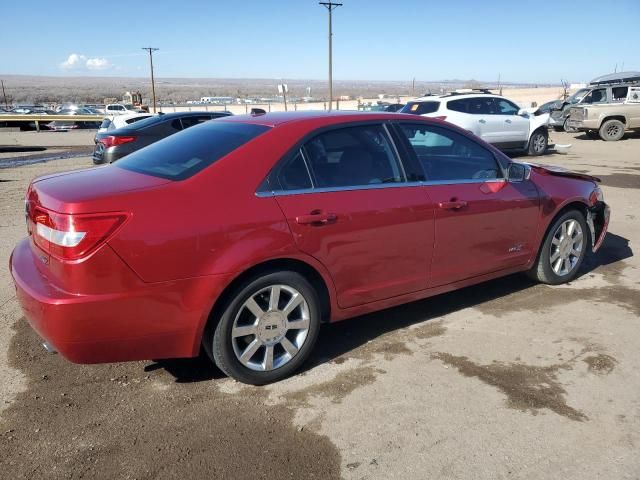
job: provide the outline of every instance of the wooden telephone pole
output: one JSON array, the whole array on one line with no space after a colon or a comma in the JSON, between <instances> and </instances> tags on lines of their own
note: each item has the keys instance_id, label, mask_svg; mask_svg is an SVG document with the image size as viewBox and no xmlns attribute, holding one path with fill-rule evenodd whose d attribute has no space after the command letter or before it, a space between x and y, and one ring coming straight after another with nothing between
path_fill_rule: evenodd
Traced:
<instances>
[{"instance_id":1,"label":"wooden telephone pole","mask_svg":"<svg viewBox=\"0 0 640 480\"><path fill-rule=\"evenodd\" d=\"M153 56L153 52L159 50L159 48L149 47L142 47L142 49L148 51L150 60L151 79L152 91L152 95L153 107L154 113L157 113L156 104L155 84L154 77Z\"/></svg>"}]
</instances>

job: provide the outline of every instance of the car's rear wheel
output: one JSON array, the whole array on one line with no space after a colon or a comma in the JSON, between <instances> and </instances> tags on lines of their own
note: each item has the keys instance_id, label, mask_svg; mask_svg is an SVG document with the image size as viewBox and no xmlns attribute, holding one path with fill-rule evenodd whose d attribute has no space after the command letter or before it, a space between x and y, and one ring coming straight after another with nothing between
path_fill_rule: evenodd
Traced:
<instances>
[{"instance_id":1,"label":"car's rear wheel","mask_svg":"<svg viewBox=\"0 0 640 480\"><path fill-rule=\"evenodd\" d=\"M586 253L589 237L586 222L583 214L577 210L569 210L555 220L549 229L543 242L536 261L529 273L531 277L543 283L554 285L569 282L576 276Z\"/></svg>"},{"instance_id":2,"label":"car's rear wheel","mask_svg":"<svg viewBox=\"0 0 640 480\"><path fill-rule=\"evenodd\" d=\"M223 372L241 382L257 385L262 385L283 379L295 372L308 357L316 341L320 325L320 307L317 294L309 282L297 272L284 271L265 274L246 282L235 291L226 305L215 328L209 326L204 338L205 349Z\"/></svg>"},{"instance_id":3,"label":"car's rear wheel","mask_svg":"<svg viewBox=\"0 0 640 480\"><path fill-rule=\"evenodd\" d=\"M602 139L606 141L615 141L619 140L624 136L625 130L625 125L620 121L615 119L611 119L604 122L600 127L599 134Z\"/></svg>"},{"instance_id":4,"label":"car's rear wheel","mask_svg":"<svg viewBox=\"0 0 640 480\"><path fill-rule=\"evenodd\" d=\"M528 154L534 156L538 156L543 154L546 152L548 144L548 134L546 130L540 129L533 133L529 141L528 150Z\"/></svg>"}]
</instances>

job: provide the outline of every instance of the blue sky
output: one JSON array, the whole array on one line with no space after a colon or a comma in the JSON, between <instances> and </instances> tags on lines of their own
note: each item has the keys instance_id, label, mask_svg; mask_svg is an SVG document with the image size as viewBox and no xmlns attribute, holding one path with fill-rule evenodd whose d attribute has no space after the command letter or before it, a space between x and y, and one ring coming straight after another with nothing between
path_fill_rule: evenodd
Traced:
<instances>
[{"instance_id":1,"label":"blue sky","mask_svg":"<svg viewBox=\"0 0 640 480\"><path fill-rule=\"evenodd\" d=\"M151 46L161 48L154 60L158 77L189 77L325 79L327 66L327 12L315 0L143 1L9 0L3 4L0 32L0 74L54 75L147 76L149 61L140 47ZM640 70L640 0L582 1L512 1L342 0L343 6L334 10L334 78L348 80L422 80L461 79L496 80L499 72L503 81L557 83L562 78L571 81L587 81L623 65L625 70Z\"/></svg>"}]
</instances>

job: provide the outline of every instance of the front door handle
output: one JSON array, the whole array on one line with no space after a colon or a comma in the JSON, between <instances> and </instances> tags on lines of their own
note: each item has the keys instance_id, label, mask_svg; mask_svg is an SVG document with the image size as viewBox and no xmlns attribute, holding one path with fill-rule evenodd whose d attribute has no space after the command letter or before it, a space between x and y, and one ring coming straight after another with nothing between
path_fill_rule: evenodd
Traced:
<instances>
[{"instance_id":1,"label":"front door handle","mask_svg":"<svg viewBox=\"0 0 640 480\"><path fill-rule=\"evenodd\" d=\"M486 120L482 119L481 120L480 118L479 123L485 124L486 122Z\"/></svg>"},{"instance_id":2,"label":"front door handle","mask_svg":"<svg viewBox=\"0 0 640 480\"><path fill-rule=\"evenodd\" d=\"M452 200L451 201L445 202L441 202L438 204L439 208L449 210L459 210L466 207L468 205L466 201L462 201Z\"/></svg>"},{"instance_id":3,"label":"front door handle","mask_svg":"<svg viewBox=\"0 0 640 480\"><path fill-rule=\"evenodd\" d=\"M508 119L506 119L505 122L511 124L512 122L512 120Z\"/></svg>"},{"instance_id":4,"label":"front door handle","mask_svg":"<svg viewBox=\"0 0 640 480\"><path fill-rule=\"evenodd\" d=\"M328 224L333 223L337 220L337 215L333 213L329 213L317 210L313 210L310 214L297 216L295 219L298 224L319 226Z\"/></svg>"}]
</instances>

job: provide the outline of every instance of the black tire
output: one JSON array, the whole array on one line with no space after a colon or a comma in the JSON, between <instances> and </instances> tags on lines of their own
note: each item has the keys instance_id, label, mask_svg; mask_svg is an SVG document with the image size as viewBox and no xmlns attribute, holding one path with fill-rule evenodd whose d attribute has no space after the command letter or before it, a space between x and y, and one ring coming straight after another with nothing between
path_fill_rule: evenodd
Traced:
<instances>
[{"instance_id":1,"label":"black tire","mask_svg":"<svg viewBox=\"0 0 640 480\"><path fill-rule=\"evenodd\" d=\"M563 130L568 133L574 133L577 131L576 129L569 126L569 117L566 117L563 124Z\"/></svg>"},{"instance_id":2,"label":"black tire","mask_svg":"<svg viewBox=\"0 0 640 480\"><path fill-rule=\"evenodd\" d=\"M289 271L281 271L264 274L249 280L240 285L230 296L223 308L218 322L214 321L208 325L203 338L204 349L215 363L224 373L240 382L256 385L263 385L281 380L291 375L302 366L309 356L316 342L320 327L321 311L318 296L312 285L300 273ZM274 285L281 285L289 287L300 293L308 306L309 324L306 337L295 355L283 365L272 370L256 371L243 364L235 354L232 332L236 318L246 301L263 290ZM260 340L257 334L248 334L247 344L254 340ZM260 346L254 355L260 356L260 349L267 346Z\"/></svg>"},{"instance_id":3,"label":"black tire","mask_svg":"<svg viewBox=\"0 0 640 480\"><path fill-rule=\"evenodd\" d=\"M600 138L599 132L596 130L587 130L586 133L587 137L591 138L592 139L596 139Z\"/></svg>"},{"instance_id":4,"label":"black tire","mask_svg":"<svg viewBox=\"0 0 640 480\"><path fill-rule=\"evenodd\" d=\"M548 133L546 129L537 129L531 136L529 140L528 149L528 154L532 156L537 156L542 155L546 152L548 145Z\"/></svg>"},{"instance_id":5,"label":"black tire","mask_svg":"<svg viewBox=\"0 0 640 480\"><path fill-rule=\"evenodd\" d=\"M599 135L602 140L607 141L617 141L621 139L624 135L625 131L625 124L620 121L615 119L611 119L604 122L601 126L599 130Z\"/></svg>"},{"instance_id":6,"label":"black tire","mask_svg":"<svg viewBox=\"0 0 640 480\"><path fill-rule=\"evenodd\" d=\"M590 245L590 237L585 218L582 212L578 210L568 210L553 221L546 234L539 251L536 261L528 273L531 278L545 284L556 285L569 282L574 279L578 272ZM582 247L579 255L575 257L575 262L567 273L557 273L552 267L551 256L552 258L552 243L562 225L570 220L574 220L578 222L582 236ZM561 248L560 246L553 245L554 251Z\"/></svg>"}]
</instances>

